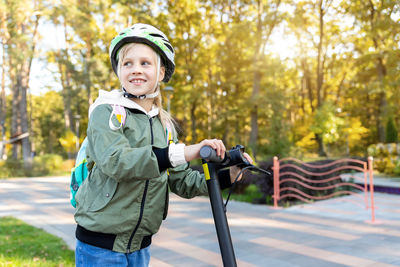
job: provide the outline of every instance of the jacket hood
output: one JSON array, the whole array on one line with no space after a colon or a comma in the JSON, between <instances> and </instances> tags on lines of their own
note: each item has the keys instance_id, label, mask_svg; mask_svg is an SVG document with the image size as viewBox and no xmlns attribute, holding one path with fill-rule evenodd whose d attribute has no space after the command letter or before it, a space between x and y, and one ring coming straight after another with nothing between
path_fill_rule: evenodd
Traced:
<instances>
[{"instance_id":1,"label":"jacket hood","mask_svg":"<svg viewBox=\"0 0 400 267\"><path fill-rule=\"evenodd\" d=\"M145 109L135 102L131 100L126 98L123 96L123 92L120 90L116 89L111 91L99 90L99 95L98 97L95 101L89 108L89 118L94 109L98 106L104 104L113 104L122 106L130 109L134 109L142 111L142 112L151 117L155 117L159 114L159 110L157 107L153 106L152 110L148 112L145 111Z\"/></svg>"}]
</instances>

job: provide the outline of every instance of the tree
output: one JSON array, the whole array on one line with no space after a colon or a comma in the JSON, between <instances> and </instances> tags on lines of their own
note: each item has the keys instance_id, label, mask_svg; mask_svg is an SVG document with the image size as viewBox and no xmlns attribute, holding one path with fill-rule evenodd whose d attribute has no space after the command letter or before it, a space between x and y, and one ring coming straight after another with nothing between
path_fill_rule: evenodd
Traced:
<instances>
[{"instance_id":1,"label":"tree","mask_svg":"<svg viewBox=\"0 0 400 267\"><path fill-rule=\"evenodd\" d=\"M335 1L331 0L267 1L256 0L236 1L207 0L143 1L86 0L79 3L75 0L63 0L51 5L46 1L33 0L27 4L20 0L2 0L0 6L1 62L2 66L0 108L0 120L6 121L7 135L17 135L31 128L29 139L24 140L24 159L29 153L25 141L33 142L38 153L65 153L57 138L48 130L54 127L57 137L76 134L76 116L80 115L80 132L84 133L88 119L86 114L99 89L110 90L121 86L111 68L108 53L110 41L120 30L137 22L152 24L167 34L176 50L176 72L169 83L174 89L171 111L185 130L181 140L186 143L196 142L205 138L221 138L227 145L242 144L249 145L255 157L276 154L284 155L292 143L310 151L318 151L320 155L326 155L326 149L347 146L351 152L362 152L362 148L385 137L384 124L391 115L394 126L400 123L398 104L400 97L399 55L400 31L398 24L400 5L397 1ZM30 63L35 56L38 60L36 45L38 21L53 24L64 36L64 45L46 53L45 62L56 70L54 74L62 88L60 92L31 97L32 109L27 106ZM277 27L282 27L285 35L294 35L298 41L291 47L298 53L294 58L282 60L268 50L272 34ZM36 109L45 108L46 98L56 102L58 106L45 112L56 112L57 122L49 118L41 118ZM21 144L14 146L14 157L20 157L21 148ZM9 108L5 109L6 97ZM29 125L29 111L32 117Z\"/></svg>"},{"instance_id":2,"label":"tree","mask_svg":"<svg viewBox=\"0 0 400 267\"><path fill-rule=\"evenodd\" d=\"M7 42L9 42L10 37L8 32L6 23L7 15L5 7L5 3L1 0L0 5L1 14L0 12L0 29L1 49L2 53L1 66L1 83L0 106L0 121L2 137L2 141L0 149L0 158L2 160L5 147L4 141L5 141L6 128L5 127L7 105L6 100L6 79L5 81L6 73L6 62L7 58L6 56Z\"/></svg>"},{"instance_id":3,"label":"tree","mask_svg":"<svg viewBox=\"0 0 400 267\"><path fill-rule=\"evenodd\" d=\"M342 95L343 87L348 77L352 72L350 70L352 62L348 60L349 48L348 42L346 34L342 34L340 38L336 38L340 33L348 31L348 26L341 24L341 19L347 19L338 13L338 6L334 5L332 0L307 1L298 2L296 5L294 15L291 19L289 24L299 42L299 58L297 62L301 71L301 79L300 86L303 98L302 108L306 116L310 116L314 117L316 112L323 107L324 103L328 101L335 101L339 106L339 100ZM321 156L326 156L324 145L324 139L320 132L315 132L315 139L318 145L318 154Z\"/></svg>"},{"instance_id":4,"label":"tree","mask_svg":"<svg viewBox=\"0 0 400 267\"><path fill-rule=\"evenodd\" d=\"M13 115L16 119L12 120L11 131L11 136L15 136L29 132L29 127L27 113L27 94L29 87L30 67L35 54L35 49L38 39L38 34L37 30L42 11L42 3L39 1L25 3L16 0L6 1L5 4L7 15L7 31L13 38L8 40L7 49L7 53L9 60L9 70L11 83L11 87L13 94L13 106L12 104ZM29 137L22 139L22 154L26 168L31 165L31 142ZM13 153L13 157L17 159L18 155L17 146L14 144Z\"/></svg>"},{"instance_id":5,"label":"tree","mask_svg":"<svg viewBox=\"0 0 400 267\"><path fill-rule=\"evenodd\" d=\"M369 100L374 102L373 114L370 114L368 120L374 120L379 142L385 142L385 130L384 123L390 113L390 106L387 98L392 96L396 80L398 83L398 71L392 71L397 65L392 63L394 58L398 56L400 30L396 18L400 11L400 6L398 2L394 0L386 1L379 1L370 0L366 1L343 1L343 9L354 17L354 27L358 29L356 38L354 42L355 46L355 54L360 68L358 77L364 79L361 81L368 88Z\"/></svg>"},{"instance_id":6,"label":"tree","mask_svg":"<svg viewBox=\"0 0 400 267\"><path fill-rule=\"evenodd\" d=\"M204 89L203 82L205 78L204 59L201 55L205 44L201 41L204 36L204 29L201 22L203 17L200 11L200 4L196 1L181 0L168 2L168 13L175 14L169 21L173 28L165 28L165 31L171 40L176 52L176 69L173 77L171 83L175 89L174 98L174 105L182 107L185 112L180 115L184 125L190 125L190 129L186 139L190 142L197 142L199 133L198 128L200 128L199 117L199 111L203 102L203 96ZM201 138L205 138L202 134Z\"/></svg>"},{"instance_id":7,"label":"tree","mask_svg":"<svg viewBox=\"0 0 400 267\"><path fill-rule=\"evenodd\" d=\"M59 17L58 10L59 9L55 9L54 13L50 15L50 19L52 20L56 27L61 24L64 32L64 36L65 48L58 47L55 51L48 51L47 56L48 63L53 63L57 65L60 83L62 87L63 105L64 109L63 110L64 115L65 129L69 129L71 132L75 132L75 127L73 109L72 105L74 97L74 95L76 99L76 89L74 86L73 76L77 76L77 72L74 65L71 61L70 55L71 53L70 48L70 39L68 34L68 30L66 21L61 17ZM64 20L61 22L58 20Z\"/></svg>"},{"instance_id":8,"label":"tree","mask_svg":"<svg viewBox=\"0 0 400 267\"><path fill-rule=\"evenodd\" d=\"M208 111L208 136L219 136L223 140L225 144L242 144L246 142L246 136L250 131L248 127L250 106L245 104L251 94L252 76L251 54L252 40L249 36L248 29L252 27L250 8L251 4L238 1L225 2L227 1L215 1L214 9L209 11L212 15L204 14L207 27L206 35L207 45L200 56L205 59L205 71L207 74L205 90L206 90L206 100Z\"/></svg>"},{"instance_id":9,"label":"tree","mask_svg":"<svg viewBox=\"0 0 400 267\"><path fill-rule=\"evenodd\" d=\"M33 141L36 151L35 151L38 155L47 154L60 154L64 156L66 155L59 141L59 138L64 135L65 129L64 130L63 103L61 94L52 90L38 96L32 95L32 116L31 127L35 137Z\"/></svg>"},{"instance_id":10,"label":"tree","mask_svg":"<svg viewBox=\"0 0 400 267\"><path fill-rule=\"evenodd\" d=\"M255 12L256 24L254 30L254 35L253 60L254 64L253 75L253 89L250 102L251 101L254 105L250 113L251 121L251 129L249 141L249 145L251 148L254 156L256 159L257 151L258 127L258 109L259 107L257 99L260 91L260 86L262 75L260 71L260 61L265 53L265 48L273 30L282 18L279 9L282 0L270 1L267 6L263 0L257 0L256 3Z\"/></svg>"}]
</instances>

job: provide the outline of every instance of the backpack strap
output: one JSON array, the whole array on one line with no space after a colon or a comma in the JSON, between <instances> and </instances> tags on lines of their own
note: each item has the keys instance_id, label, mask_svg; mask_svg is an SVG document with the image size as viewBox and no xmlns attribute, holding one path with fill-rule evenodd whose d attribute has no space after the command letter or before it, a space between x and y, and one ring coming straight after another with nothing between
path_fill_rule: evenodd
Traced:
<instances>
[{"instance_id":1,"label":"backpack strap","mask_svg":"<svg viewBox=\"0 0 400 267\"><path fill-rule=\"evenodd\" d=\"M168 122L166 125L166 139L167 145L168 145L173 142L173 133L171 125Z\"/></svg>"},{"instance_id":2,"label":"backpack strap","mask_svg":"<svg viewBox=\"0 0 400 267\"><path fill-rule=\"evenodd\" d=\"M113 109L109 119L109 125L110 129L115 130L113 131L118 130L125 124L126 116L126 111L124 107L116 104L114 104L112 105ZM118 127L113 124L112 119L112 118L114 114L120 124Z\"/></svg>"},{"instance_id":3,"label":"backpack strap","mask_svg":"<svg viewBox=\"0 0 400 267\"><path fill-rule=\"evenodd\" d=\"M172 143L174 142L173 139L173 133L172 128L170 124L170 123L167 122L166 125L166 142L168 146ZM169 170L167 170L167 174L168 176L170 175ZM168 199L168 191L170 190L167 190L167 194L166 199ZM167 189L168 187L168 182L167 184ZM166 217L166 214L163 215Z\"/></svg>"}]
</instances>

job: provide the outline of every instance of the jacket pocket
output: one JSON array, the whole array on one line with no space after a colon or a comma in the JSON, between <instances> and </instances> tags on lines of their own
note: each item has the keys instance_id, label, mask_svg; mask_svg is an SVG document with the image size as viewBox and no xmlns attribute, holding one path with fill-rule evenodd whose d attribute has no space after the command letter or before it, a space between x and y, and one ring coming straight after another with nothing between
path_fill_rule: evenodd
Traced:
<instances>
[{"instance_id":1,"label":"jacket pocket","mask_svg":"<svg viewBox=\"0 0 400 267\"><path fill-rule=\"evenodd\" d=\"M94 212L99 210L103 208L110 202L114 195L116 191L118 184L114 179L107 177L102 177L101 181L96 182L90 185L90 196L88 196L91 202L89 205L88 211Z\"/></svg>"}]
</instances>

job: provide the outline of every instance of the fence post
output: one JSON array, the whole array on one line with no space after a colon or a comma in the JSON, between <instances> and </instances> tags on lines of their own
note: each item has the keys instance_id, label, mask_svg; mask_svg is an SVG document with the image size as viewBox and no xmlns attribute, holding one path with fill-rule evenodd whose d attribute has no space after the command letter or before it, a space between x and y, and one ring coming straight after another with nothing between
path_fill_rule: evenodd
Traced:
<instances>
[{"instance_id":1,"label":"fence post","mask_svg":"<svg viewBox=\"0 0 400 267\"><path fill-rule=\"evenodd\" d=\"M371 221L373 223L375 222L375 218L374 203L374 191L373 174L373 157L370 156L369 158L368 156L369 179L370 178L369 182L371 183L369 185L371 197L371 212L372 216Z\"/></svg>"},{"instance_id":2,"label":"fence post","mask_svg":"<svg viewBox=\"0 0 400 267\"><path fill-rule=\"evenodd\" d=\"M366 210L368 210L368 183L367 176L369 172L368 170L367 163L364 162L363 166L364 172L363 170L364 174L364 188L365 202Z\"/></svg>"},{"instance_id":3,"label":"fence post","mask_svg":"<svg viewBox=\"0 0 400 267\"><path fill-rule=\"evenodd\" d=\"M278 157L275 156L273 159L273 171L274 195L274 208L278 208L278 204L277 203L279 199L280 192L279 191L279 164Z\"/></svg>"}]
</instances>

